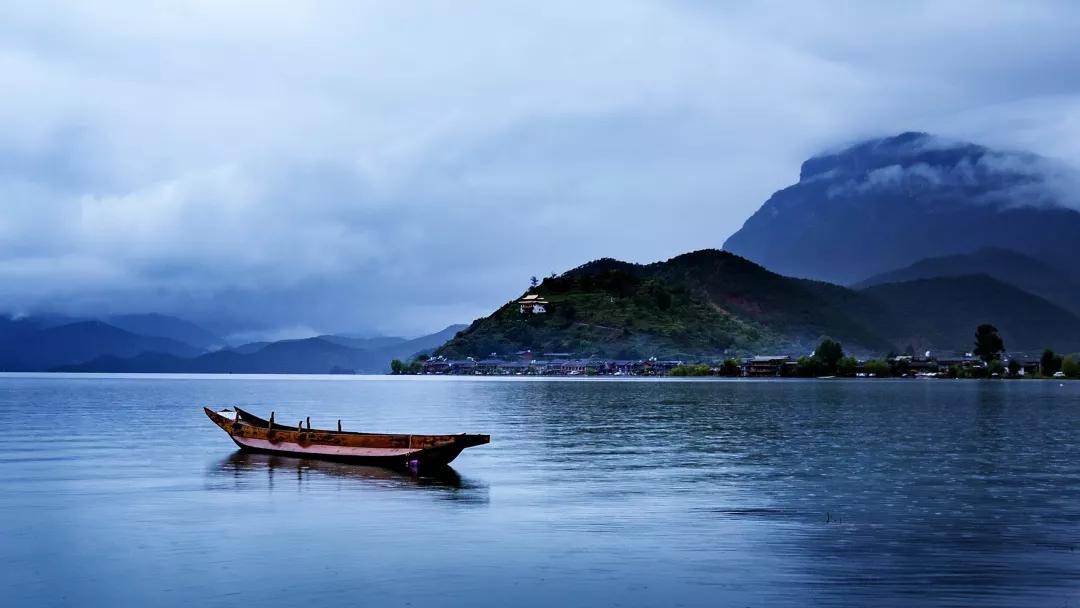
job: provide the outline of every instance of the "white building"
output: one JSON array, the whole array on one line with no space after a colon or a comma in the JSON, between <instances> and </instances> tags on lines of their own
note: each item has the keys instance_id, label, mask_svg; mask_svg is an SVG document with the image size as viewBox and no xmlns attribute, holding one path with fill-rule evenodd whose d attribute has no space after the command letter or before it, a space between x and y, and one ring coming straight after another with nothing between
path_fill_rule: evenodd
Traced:
<instances>
[{"instance_id":1,"label":"white building","mask_svg":"<svg viewBox=\"0 0 1080 608\"><path fill-rule=\"evenodd\" d=\"M518 301L520 314L530 313L535 314L541 314L546 313L546 306L550 303L537 294L528 294Z\"/></svg>"}]
</instances>

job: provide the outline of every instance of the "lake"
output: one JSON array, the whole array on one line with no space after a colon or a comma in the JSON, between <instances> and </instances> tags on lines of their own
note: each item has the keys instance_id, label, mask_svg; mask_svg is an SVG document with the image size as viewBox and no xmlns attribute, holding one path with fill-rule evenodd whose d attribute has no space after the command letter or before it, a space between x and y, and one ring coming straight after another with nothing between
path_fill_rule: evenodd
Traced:
<instances>
[{"instance_id":1,"label":"lake","mask_svg":"<svg viewBox=\"0 0 1080 608\"><path fill-rule=\"evenodd\" d=\"M545 606L1047 606L1080 606L1080 382L903 380L658 380L305 376L81 376L0 374L0 415L10 436L0 447L0 578L8 606ZM244 454L200 411L203 405L235 405L285 422L312 416L312 426L332 427L340 417L346 430L418 433L490 432L492 444L466 450L453 464L454 474L418 478L374 468Z\"/></svg>"}]
</instances>

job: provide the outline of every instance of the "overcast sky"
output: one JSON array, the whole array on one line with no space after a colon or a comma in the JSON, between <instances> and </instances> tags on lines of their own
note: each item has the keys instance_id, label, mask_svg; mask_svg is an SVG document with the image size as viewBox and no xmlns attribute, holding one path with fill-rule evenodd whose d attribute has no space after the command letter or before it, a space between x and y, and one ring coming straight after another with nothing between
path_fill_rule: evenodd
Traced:
<instances>
[{"instance_id":1,"label":"overcast sky","mask_svg":"<svg viewBox=\"0 0 1080 608\"><path fill-rule=\"evenodd\" d=\"M33 2L0 6L0 309L16 312L169 312L246 335L292 336L342 330L414 335L479 317L526 289L530 275L550 275L603 255L645 263L702 247L718 247L772 192L797 180L799 163L813 153L864 137L917 130L1035 152L1076 164L1080 148L1080 2L768 2L738 8L711 2L338 2Z\"/></svg>"}]
</instances>

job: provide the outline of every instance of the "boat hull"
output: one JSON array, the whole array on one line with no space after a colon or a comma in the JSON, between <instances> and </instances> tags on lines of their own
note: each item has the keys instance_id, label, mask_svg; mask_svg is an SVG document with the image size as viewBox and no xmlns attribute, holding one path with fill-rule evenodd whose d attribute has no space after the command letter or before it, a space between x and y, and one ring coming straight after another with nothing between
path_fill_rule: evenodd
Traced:
<instances>
[{"instance_id":1,"label":"boat hull","mask_svg":"<svg viewBox=\"0 0 1080 608\"><path fill-rule=\"evenodd\" d=\"M465 448L488 443L491 439L486 435L402 435L338 432L298 427L284 427L237 409L235 420L204 407L205 414L218 426L225 431L241 450L269 454L391 467L445 466L455 459Z\"/></svg>"},{"instance_id":2,"label":"boat hull","mask_svg":"<svg viewBox=\"0 0 1080 608\"><path fill-rule=\"evenodd\" d=\"M445 466L454 460L464 448L460 447L455 450L411 450L401 453L391 450L350 450L346 449L336 450L327 450L311 449L316 446L305 447L289 442L281 442L276 445L266 440L246 440L233 437L233 440L240 449L248 452L332 461L339 462L400 468L419 465L430 466Z\"/></svg>"}]
</instances>

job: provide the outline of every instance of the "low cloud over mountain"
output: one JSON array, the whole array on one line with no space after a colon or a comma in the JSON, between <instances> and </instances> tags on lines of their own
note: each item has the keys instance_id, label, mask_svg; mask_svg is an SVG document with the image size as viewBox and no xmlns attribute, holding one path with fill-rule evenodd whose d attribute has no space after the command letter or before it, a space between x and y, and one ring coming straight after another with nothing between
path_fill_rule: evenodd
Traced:
<instances>
[{"instance_id":1,"label":"low cloud over mountain","mask_svg":"<svg viewBox=\"0 0 1080 608\"><path fill-rule=\"evenodd\" d=\"M548 2L536 5L363 3L196 3L173 9L153 3L45 2L0 6L0 124L0 310L102 316L150 311L181 315L222 334L268 334L299 326L325 332L369 329L410 336L483 314L501 301L509 286L604 255L642 262L719 244L773 191L790 182L798 160L836 142L913 127L1064 159L1080 157L1076 22L1079 8L1071 4L905 3L901 5L820 3L733 5L692 2ZM911 181L884 171L874 179Z\"/></svg>"},{"instance_id":2,"label":"low cloud over mountain","mask_svg":"<svg viewBox=\"0 0 1080 608\"><path fill-rule=\"evenodd\" d=\"M799 182L775 193L725 244L724 248L785 274L842 283L853 283L930 257L963 254L987 247L1003 247L1076 272L1075 261L1080 258L1080 212L1076 209L1079 180L1073 170L1030 153L995 150L978 145L911 132L892 137L865 141L834 153L814 157L803 163Z\"/></svg>"}]
</instances>

